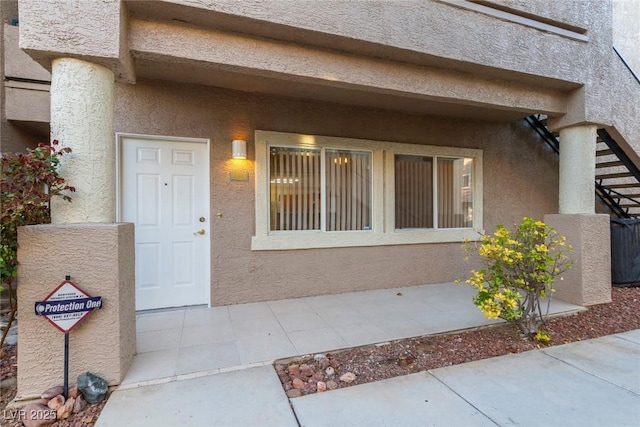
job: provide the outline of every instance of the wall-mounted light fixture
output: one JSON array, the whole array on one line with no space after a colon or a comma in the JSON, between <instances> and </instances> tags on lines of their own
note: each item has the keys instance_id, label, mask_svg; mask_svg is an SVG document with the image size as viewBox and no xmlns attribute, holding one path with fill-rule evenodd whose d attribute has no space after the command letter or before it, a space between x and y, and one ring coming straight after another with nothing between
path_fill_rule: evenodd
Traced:
<instances>
[{"instance_id":1,"label":"wall-mounted light fixture","mask_svg":"<svg viewBox=\"0 0 640 427\"><path fill-rule=\"evenodd\" d=\"M244 140L233 140L232 143L232 158L237 159L246 159L247 157L246 145L246 141Z\"/></svg>"}]
</instances>

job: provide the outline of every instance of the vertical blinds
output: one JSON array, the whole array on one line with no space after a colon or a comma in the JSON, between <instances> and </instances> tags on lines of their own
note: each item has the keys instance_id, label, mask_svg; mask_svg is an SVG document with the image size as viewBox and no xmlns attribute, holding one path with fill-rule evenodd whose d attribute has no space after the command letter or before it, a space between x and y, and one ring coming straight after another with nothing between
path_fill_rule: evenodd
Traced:
<instances>
[{"instance_id":1,"label":"vertical blinds","mask_svg":"<svg viewBox=\"0 0 640 427\"><path fill-rule=\"evenodd\" d=\"M438 172L437 176L438 182L438 189L437 193L438 197L438 228L455 228L464 227L464 216L462 210L462 167L463 159L438 158Z\"/></svg>"},{"instance_id":2,"label":"vertical blinds","mask_svg":"<svg viewBox=\"0 0 640 427\"><path fill-rule=\"evenodd\" d=\"M320 230L321 222L321 212L320 199L321 195L320 168L320 150L273 147L270 152L270 230Z\"/></svg>"},{"instance_id":3,"label":"vertical blinds","mask_svg":"<svg viewBox=\"0 0 640 427\"><path fill-rule=\"evenodd\" d=\"M271 147L270 155L270 231L305 230L346 231L355 230L371 229L371 153L346 150L330 150L277 147ZM324 192L321 181L324 176Z\"/></svg>"},{"instance_id":4,"label":"vertical blinds","mask_svg":"<svg viewBox=\"0 0 640 427\"><path fill-rule=\"evenodd\" d=\"M395 155L394 167L395 187L395 229L425 228L459 228L472 226L472 201L473 196L470 176L472 168L472 158L462 158L428 157L412 155ZM434 162L436 166L436 172L434 177ZM437 219L434 225L434 211Z\"/></svg>"},{"instance_id":5,"label":"vertical blinds","mask_svg":"<svg viewBox=\"0 0 640 427\"><path fill-rule=\"evenodd\" d=\"M395 155L395 229L416 228L433 228L433 158L429 157L404 155Z\"/></svg>"},{"instance_id":6,"label":"vertical blinds","mask_svg":"<svg viewBox=\"0 0 640 427\"><path fill-rule=\"evenodd\" d=\"M371 153L339 150L326 150L326 183L327 205L326 210L327 224L326 231L342 231L370 229L371 207L370 165L371 161Z\"/></svg>"},{"instance_id":7,"label":"vertical blinds","mask_svg":"<svg viewBox=\"0 0 640 427\"><path fill-rule=\"evenodd\" d=\"M270 231L296 231L301 230L342 231L371 230L372 220L372 198L371 153L364 151L286 147L271 147L269 171L270 185ZM394 155L395 229L442 228L472 227L473 199L471 173L473 160L469 158L432 157L415 155Z\"/></svg>"}]
</instances>

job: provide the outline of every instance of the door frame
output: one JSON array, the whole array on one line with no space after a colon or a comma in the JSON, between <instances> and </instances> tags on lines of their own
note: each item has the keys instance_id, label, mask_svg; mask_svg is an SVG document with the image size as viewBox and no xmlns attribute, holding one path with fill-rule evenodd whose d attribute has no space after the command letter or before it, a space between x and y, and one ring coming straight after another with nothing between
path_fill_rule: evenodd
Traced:
<instances>
[{"instance_id":1,"label":"door frame","mask_svg":"<svg viewBox=\"0 0 640 427\"><path fill-rule=\"evenodd\" d=\"M116 172L115 176L116 192L116 222L122 222L122 186L123 182L122 175L122 146L125 138L136 138L169 143L176 142L182 142L206 144L206 149L207 155L205 161L207 189L206 194L206 206L208 206L209 219L211 231L211 186L210 179L211 175L210 166L210 160L211 140L207 138L202 138L182 137L116 132L115 136L116 154ZM205 272L206 289L205 291L207 307L211 307L211 239L212 235L210 231L209 238L206 242L208 253L207 261L208 267Z\"/></svg>"}]
</instances>

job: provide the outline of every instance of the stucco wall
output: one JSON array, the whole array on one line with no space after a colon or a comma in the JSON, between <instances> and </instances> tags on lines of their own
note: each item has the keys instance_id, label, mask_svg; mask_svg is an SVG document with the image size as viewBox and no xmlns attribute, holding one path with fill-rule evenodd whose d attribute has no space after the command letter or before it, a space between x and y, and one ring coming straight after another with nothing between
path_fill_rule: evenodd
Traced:
<instances>
[{"instance_id":1,"label":"stucco wall","mask_svg":"<svg viewBox=\"0 0 640 427\"><path fill-rule=\"evenodd\" d=\"M48 224L20 228L18 234L19 247L18 256L19 265L18 298L20 302L18 311L19 357L17 400L28 399L39 396L45 389L63 383L64 335L44 318L34 314L34 302L43 300L68 274L74 283L92 296L103 296L103 307L93 312L69 334L69 384L73 387L79 374L90 371L105 378L111 386L119 384L131 363L136 350L135 319L134 253L134 232L132 224L77 224L55 225Z\"/></svg>"},{"instance_id":2,"label":"stucco wall","mask_svg":"<svg viewBox=\"0 0 640 427\"><path fill-rule=\"evenodd\" d=\"M465 1L446 2L421 0L352 2L334 1L287 2L276 0L239 2L232 0L205 2L194 0L168 0L163 3L174 5L169 15L188 22L245 32L267 31L275 38L297 38L302 42L335 48L336 37L342 38L347 50L351 49L389 53L387 48L402 50L405 57L433 64L447 60L462 61L456 66L478 71L483 66L553 77L565 80L584 81L584 74L594 59L585 53L610 38L611 29L606 20L611 11L608 2L593 0L558 2L551 0L541 0L534 2L518 2L514 7L547 17L552 14L556 20L588 28L590 44L574 41L515 22L487 15L455 6ZM132 2L131 10L149 14L163 13L154 6ZM246 20L233 19L234 15Z\"/></svg>"},{"instance_id":3,"label":"stucco wall","mask_svg":"<svg viewBox=\"0 0 640 427\"><path fill-rule=\"evenodd\" d=\"M549 90L573 90L583 84L583 94L570 99L569 114L555 123L558 128L585 122L611 124L610 113L607 56L612 40L610 3L596 0L574 1L567 6L554 6L552 0L542 2L543 6L528 8L520 1L517 6L531 11L529 23L517 14L506 17L472 10L473 2L423 0L358 2L312 1L303 2L222 0L214 2L187 0L144 2L110 0L98 2L21 2L20 46L47 68L54 57L69 56L96 62L113 70L119 80L134 81L130 53L138 59L183 65L179 78L193 83L189 70L215 68L243 75L274 77L279 81L293 80L318 86L316 92L323 93L322 86L347 88L354 92L408 94L471 105L493 105L522 112L545 111L551 116L560 116L567 110L561 101L549 99L550 105L538 102L538 90L543 98L554 98ZM556 20L578 29L571 36L530 24L536 22L554 26L547 15L557 13ZM406 68L427 67L430 74L446 70L452 74L434 81L432 75L421 75L415 70L399 79L394 66L399 64ZM445 77L460 76L461 72L471 74L475 83L463 85L447 83ZM423 93L425 88L441 88L444 84L445 90ZM127 10L136 18L126 22ZM500 90L493 89L497 83L503 86ZM332 102L340 95L334 91ZM381 98L376 106L385 106ZM544 18L534 16L544 11Z\"/></svg>"},{"instance_id":4,"label":"stucco wall","mask_svg":"<svg viewBox=\"0 0 640 427\"><path fill-rule=\"evenodd\" d=\"M546 149L522 123L505 124L403 114L391 111L296 100L195 86L139 82L136 86L116 84L115 131L119 132L211 138L211 172L212 304L217 305L319 294L450 281L464 274L470 266L462 262L464 255L459 243L281 251L251 251L250 247L255 228L254 207L254 168L253 135L254 129L437 145L484 149L484 227L491 231L497 222L511 223L528 214L541 218L546 213L557 212L558 176L557 156ZM229 174L234 164L230 159L233 138L245 138L248 142L248 160L245 165L251 174L248 182L230 181ZM222 219L216 218L216 213L223 213Z\"/></svg>"},{"instance_id":5,"label":"stucco wall","mask_svg":"<svg viewBox=\"0 0 640 427\"><path fill-rule=\"evenodd\" d=\"M32 129L23 129L16 126L6 120L5 103L6 96L4 81L0 86L0 151L5 152L15 152L22 151L27 147L34 148L38 142L46 142L48 138L45 132L39 132ZM18 6L17 1L5 0L0 1L0 15L2 24L11 23L12 20L18 18ZM4 58L6 41L4 31L0 35L0 58ZM4 59L0 61L0 75L4 77L5 73Z\"/></svg>"},{"instance_id":6,"label":"stucco wall","mask_svg":"<svg viewBox=\"0 0 640 427\"><path fill-rule=\"evenodd\" d=\"M613 0L613 44L638 75L640 75L640 0Z\"/></svg>"},{"instance_id":7,"label":"stucco wall","mask_svg":"<svg viewBox=\"0 0 640 427\"><path fill-rule=\"evenodd\" d=\"M611 302L611 273L610 216L605 214L586 215L578 214L554 214L545 216L545 221L557 230L559 234L567 237L567 241L573 246L574 252L569 255L573 261L572 267L561 275L564 280L555 282L556 296L561 299L574 304L586 306Z\"/></svg>"},{"instance_id":8,"label":"stucco wall","mask_svg":"<svg viewBox=\"0 0 640 427\"><path fill-rule=\"evenodd\" d=\"M5 65L5 76L33 80L50 82L51 78L50 73L19 48L19 27L5 24L3 29L5 38L5 49L4 53Z\"/></svg>"},{"instance_id":9,"label":"stucco wall","mask_svg":"<svg viewBox=\"0 0 640 427\"><path fill-rule=\"evenodd\" d=\"M37 132L31 129L24 129L16 126L5 120L0 121L0 132L1 136L0 143L0 151L12 153L24 151L27 148L35 148L39 142L48 142L49 139L47 134Z\"/></svg>"},{"instance_id":10,"label":"stucco wall","mask_svg":"<svg viewBox=\"0 0 640 427\"><path fill-rule=\"evenodd\" d=\"M636 161L636 165L640 165L640 131L640 127L638 124L638 117L640 117L640 85L616 55L612 53L613 70L616 82L611 93L611 97L614 101L613 111L614 115L613 124L620 138L614 136L631 158ZM640 57L640 47L637 55Z\"/></svg>"}]
</instances>

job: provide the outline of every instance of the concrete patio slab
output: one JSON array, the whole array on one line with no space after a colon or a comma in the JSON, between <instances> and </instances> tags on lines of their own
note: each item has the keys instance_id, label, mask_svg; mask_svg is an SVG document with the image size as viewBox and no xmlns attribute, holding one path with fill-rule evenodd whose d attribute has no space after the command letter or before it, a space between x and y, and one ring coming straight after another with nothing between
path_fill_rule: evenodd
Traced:
<instances>
[{"instance_id":1,"label":"concrete patio slab","mask_svg":"<svg viewBox=\"0 0 640 427\"><path fill-rule=\"evenodd\" d=\"M207 373L213 370L270 362L278 358L327 351L409 337L464 329L497 323L503 321L486 319L471 301L474 291L471 287L444 283L438 284L291 299L208 308L203 306L141 312L137 316L137 354L123 384L147 383L156 379L171 379L185 374ZM550 312L575 311L583 308L554 299Z\"/></svg>"},{"instance_id":2,"label":"concrete patio slab","mask_svg":"<svg viewBox=\"0 0 640 427\"><path fill-rule=\"evenodd\" d=\"M394 378L388 380L294 398L291 402L301 426L310 427L339 426L396 426L400 427L447 426L495 426L492 421L467 403L455 393L427 372L423 372Z\"/></svg>"},{"instance_id":3,"label":"concrete patio slab","mask_svg":"<svg viewBox=\"0 0 640 427\"><path fill-rule=\"evenodd\" d=\"M134 384L141 382L160 379L174 376L176 371L179 349L175 349L163 350L151 352L139 353L134 359L132 364L129 369L125 378L122 383L123 385Z\"/></svg>"},{"instance_id":4,"label":"concrete patio slab","mask_svg":"<svg viewBox=\"0 0 640 427\"><path fill-rule=\"evenodd\" d=\"M149 386L120 390L113 394L96 423L96 427L120 427L125 425L140 427L176 426L187 427L218 426L222 427L251 426L262 426L299 427L272 366L260 367Z\"/></svg>"}]
</instances>

